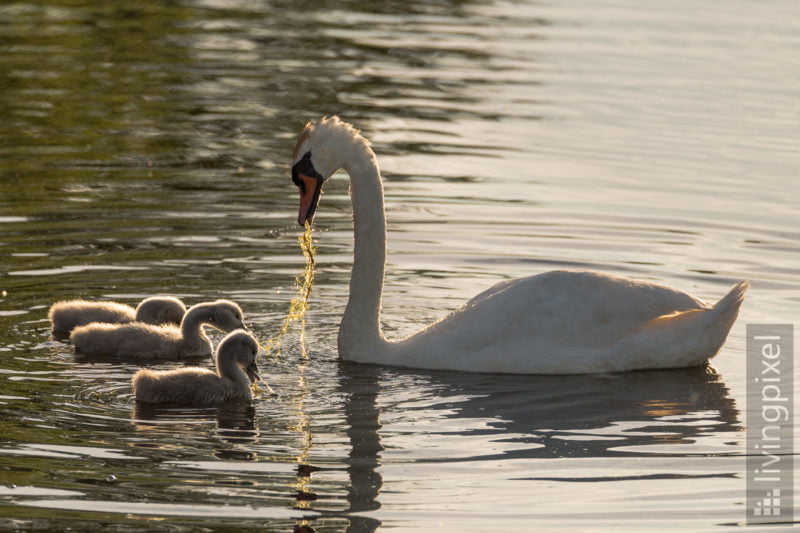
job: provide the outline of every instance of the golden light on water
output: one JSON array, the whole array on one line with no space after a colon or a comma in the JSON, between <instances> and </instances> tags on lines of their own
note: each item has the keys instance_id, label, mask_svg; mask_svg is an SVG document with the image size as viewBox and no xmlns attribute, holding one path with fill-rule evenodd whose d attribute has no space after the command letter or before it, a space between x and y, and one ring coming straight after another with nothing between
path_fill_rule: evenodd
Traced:
<instances>
[{"instance_id":1,"label":"golden light on water","mask_svg":"<svg viewBox=\"0 0 800 533\"><path fill-rule=\"evenodd\" d=\"M306 221L304 233L298 239L305 261L304 269L295 279L295 284L297 288L297 292L291 299L288 313L284 320L280 331L268 340L264 349L269 353L281 354L281 345L283 336L287 334L291 324L295 322L300 322L300 342L303 359L308 357L305 341L305 315L308 308L308 302L313 285L315 268L315 250L313 245L311 225Z\"/></svg>"},{"instance_id":2,"label":"golden light on water","mask_svg":"<svg viewBox=\"0 0 800 533\"><path fill-rule=\"evenodd\" d=\"M301 440L301 449L296 459L298 465L305 465L309 463L309 458L313 442L313 435L311 431L311 416L306 412L305 403L310 387L304 375L308 363L304 362L297 365L300 372L298 377L297 390L301 392L297 398L297 422L286 429L297 433ZM313 494L310 475L300 475L298 470L298 475L293 483L293 488L298 496L294 506L298 509L310 509L312 499L305 496Z\"/></svg>"}]
</instances>

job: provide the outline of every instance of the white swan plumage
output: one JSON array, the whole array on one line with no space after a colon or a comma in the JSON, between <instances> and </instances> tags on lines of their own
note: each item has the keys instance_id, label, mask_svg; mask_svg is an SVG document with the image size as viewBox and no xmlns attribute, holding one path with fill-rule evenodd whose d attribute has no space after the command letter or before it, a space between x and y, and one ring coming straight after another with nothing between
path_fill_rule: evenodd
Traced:
<instances>
[{"instance_id":1,"label":"white swan plumage","mask_svg":"<svg viewBox=\"0 0 800 533\"><path fill-rule=\"evenodd\" d=\"M259 347L258 342L252 334L242 330L234 330L221 341L215 353L216 372L203 368L191 367L167 370L140 369L132 378L131 387L137 401L144 403L185 405L199 407L215 406L234 401L248 401L252 398L251 383L260 380L256 360Z\"/></svg>"},{"instance_id":2,"label":"white swan plumage","mask_svg":"<svg viewBox=\"0 0 800 533\"><path fill-rule=\"evenodd\" d=\"M136 321L155 325L164 324L170 324L179 325L187 309L182 301L177 298L164 296L144 298L135 309L128 305L111 301L64 300L54 303L49 310L48 316L51 326L52 336L57 339L67 339L74 328L94 322L111 323L127 323Z\"/></svg>"},{"instance_id":3,"label":"white swan plumage","mask_svg":"<svg viewBox=\"0 0 800 533\"><path fill-rule=\"evenodd\" d=\"M397 342L386 339L381 331L380 318L386 255L386 227L382 184L377 159L369 143L355 128L333 116L308 124L300 136L292 160L292 179L300 191L299 225L312 223L324 182L341 167L350 175L355 240L349 299L340 326L338 341L339 357L348 361L418 368L494 373L543 374L572 374L686 367L705 364L722 346L737 316L749 282L736 283L720 301L710 306L684 292L663 285L591 271L557 271L500 282L475 297L439 321Z\"/></svg>"}]
</instances>

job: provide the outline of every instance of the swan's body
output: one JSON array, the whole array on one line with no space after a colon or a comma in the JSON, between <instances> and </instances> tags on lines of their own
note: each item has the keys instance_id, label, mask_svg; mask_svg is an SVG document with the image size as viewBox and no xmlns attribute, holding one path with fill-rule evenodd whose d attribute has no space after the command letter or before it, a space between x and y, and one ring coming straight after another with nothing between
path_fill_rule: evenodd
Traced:
<instances>
[{"instance_id":1,"label":"swan's body","mask_svg":"<svg viewBox=\"0 0 800 533\"><path fill-rule=\"evenodd\" d=\"M180 325L186 312L186 308L182 301L177 298L171 297L152 297L143 300L137 307L134 321L158 325L165 324Z\"/></svg>"},{"instance_id":2,"label":"swan's body","mask_svg":"<svg viewBox=\"0 0 800 533\"><path fill-rule=\"evenodd\" d=\"M415 334L398 341L387 340L380 330L380 313L386 253L386 227L380 174L374 152L357 130L333 117L308 125L301 136L293 158L293 180L301 192L299 224L312 221L324 180L341 167L350 175L354 218L355 252L348 303L340 327L338 343L340 357L349 361L421 368L483 372L567 374L694 366L704 364L720 350L735 319L749 283L738 283L715 306L709 306L686 293L657 284L594 272L558 271L501 282L473 298L448 316Z\"/></svg>"},{"instance_id":3,"label":"swan's body","mask_svg":"<svg viewBox=\"0 0 800 533\"><path fill-rule=\"evenodd\" d=\"M248 401L252 398L250 384L259 378L255 361L258 350L258 343L252 335L242 330L234 330L221 341L216 353L216 373L204 368L191 367L162 371L141 369L134 375L131 384L136 400L143 403L188 405L200 407L215 406L234 401Z\"/></svg>"},{"instance_id":4,"label":"swan's body","mask_svg":"<svg viewBox=\"0 0 800 533\"><path fill-rule=\"evenodd\" d=\"M52 334L55 339L67 339L74 328L95 322L123 324L136 321L151 324L180 324L186 310L185 306L179 299L172 297L151 297L142 300L136 308L116 302L102 301L71 300L58 302L52 305L48 315L51 325Z\"/></svg>"},{"instance_id":5,"label":"swan's body","mask_svg":"<svg viewBox=\"0 0 800 533\"><path fill-rule=\"evenodd\" d=\"M209 325L225 332L245 328L242 311L238 305L228 300L218 300L214 302L200 303L190 308L185 315L179 327L164 325L153 325L137 322L126 324L111 324L97 323L79 327L74 330L69 338L77 352L85 355L96 356L156 359L173 359L209 356L213 349L211 342L204 333L202 326Z\"/></svg>"}]
</instances>

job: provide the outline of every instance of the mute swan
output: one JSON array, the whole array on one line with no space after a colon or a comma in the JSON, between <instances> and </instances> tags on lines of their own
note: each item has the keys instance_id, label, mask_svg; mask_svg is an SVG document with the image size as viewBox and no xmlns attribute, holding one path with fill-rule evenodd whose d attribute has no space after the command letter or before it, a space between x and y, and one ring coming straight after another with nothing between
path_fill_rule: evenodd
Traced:
<instances>
[{"instance_id":1,"label":"mute swan","mask_svg":"<svg viewBox=\"0 0 800 533\"><path fill-rule=\"evenodd\" d=\"M128 305L115 302L100 302L81 300L60 301L52 305L49 311L48 317L51 323L53 337L57 339L68 338L72 330L79 326L95 322L112 323L126 323L135 321L153 324L180 324L186 310L185 306L179 299L172 297L150 297L141 301L136 309Z\"/></svg>"},{"instance_id":2,"label":"mute swan","mask_svg":"<svg viewBox=\"0 0 800 533\"><path fill-rule=\"evenodd\" d=\"M255 337L246 331L236 330L228 334L220 343L216 352L216 373L208 369L192 367L161 371L142 369L137 372L132 379L131 386L137 401L144 403L189 405L198 407L214 406L233 401L249 401L251 397L250 383L260 380L255 360L259 348Z\"/></svg>"},{"instance_id":3,"label":"mute swan","mask_svg":"<svg viewBox=\"0 0 800 533\"><path fill-rule=\"evenodd\" d=\"M207 356L211 355L213 348L201 327L206 324L226 332L246 328L243 322L243 313L238 305L228 300L218 300L213 302L200 303L190 308L185 315L180 327L165 325L152 325L136 322L121 325L97 323L79 327L74 330L69 338L77 352L85 355L155 359L169 359Z\"/></svg>"},{"instance_id":4,"label":"mute swan","mask_svg":"<svg viewBox=\"0 0 800 533\"><path fill-rule=\"evenodd\" d=\"M349 299L339 329L338 346L339 356L348 361L430 369L529 374L570 374L695 366L703 364L718 352L735 320L749 282L739 282L714 306L707 305L686 293L662 285L590 271L557 271L500 282L431 326L398 341L387 340L381 331L380 316L386 253L386 227L382 186L378 163L368 141L353 127L333 116L307 125L300 137L292 158L292 178L300 193L299 225L313 222L323 183L341 167L350 175L355 240Z\"/></svg>"}]
</instances>

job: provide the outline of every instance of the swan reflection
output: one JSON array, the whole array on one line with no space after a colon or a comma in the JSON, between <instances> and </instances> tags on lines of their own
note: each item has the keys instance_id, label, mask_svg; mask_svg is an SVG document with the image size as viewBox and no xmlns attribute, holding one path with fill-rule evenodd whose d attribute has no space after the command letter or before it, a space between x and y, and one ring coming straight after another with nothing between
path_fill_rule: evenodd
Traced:
<instances>
[{"instance_id":1,"label":"swan reflection","mask_svg":"<svg viewBox=\"0 0 800 533\"><path fill-rule=\"evenodd\" d=\"M741 430L739 412L719 374L711 367L596 375L552 376L495 375L423 371L410 371L341 362L340 391L345 393L345 422L351 448L345 461L350 485L346 487L348 531L376 531L381 521L359 514L380 509L380 495L387 481L381 471L387 450L399 448L411 454L410 462L429 462L422 449L428 441L437 461L501 461L520 458L613 457L645 454L649 452L694 455L709 451L697 442L713 434L730 444ZM472 437L492 444L491 452L469 444ZM710 452L728 454L734 449ZM443 458L449 452L456 456ZM689 450L684 445L693 443Z\"/></svg>"},{"instance_id":2,"label":"swan reflection","mask_svg":"<svg viewBox=\"0 0 800 533\"><path fill-rule=\"evenodd\" d=\"M738 412L727 388L713 368L708 366L682 369L574 376L449 375L442 372L416 373L416 380L427 384L438 399L422 408L434 413L448 435L457 434L464 438L477 434L502 436L504 444L497 452L462 457L471 460L501 459L511 457L594 457L611 455L647 453L646 446L691 443L708 436L710 426L716 434L739 431ZM409 400L399 391L396 395L400 407ZM462 424L467 420L480 420L483 424ZM684 448L676 448L674 453L680 454Z\"/></svg>"}]
</instances>

